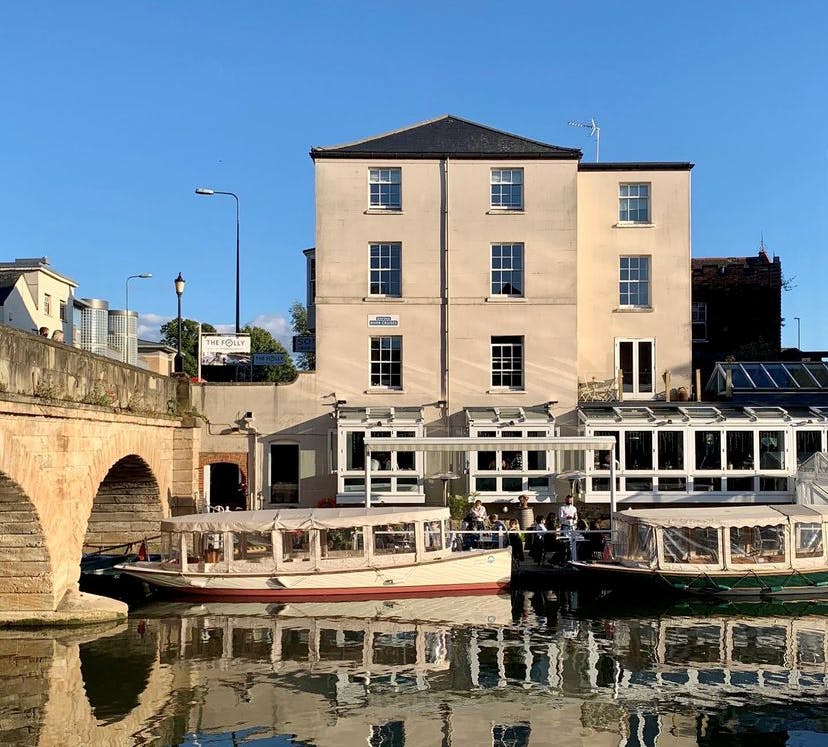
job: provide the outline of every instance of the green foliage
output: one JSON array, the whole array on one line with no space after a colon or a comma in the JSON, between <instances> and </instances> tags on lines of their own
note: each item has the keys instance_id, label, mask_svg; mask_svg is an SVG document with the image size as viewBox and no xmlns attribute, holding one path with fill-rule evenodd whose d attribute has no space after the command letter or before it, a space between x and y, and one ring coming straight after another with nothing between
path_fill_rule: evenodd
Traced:
<instances>
[{"instance_id":1,"label":"green foliage","mask_svg":"<svg viewBox=\"0 0 828 747\"><path fill-rule=\"evenodd\" d=\"M42 379L38 381L33 393L34 396L40 398L50 400L57 400L62 398L62 392L59 387L54 384L48 379Z\"/></svg>"},{"instance_id":2,"label":"green foliage","mask_svg":"<svg viewBox=\"0 0 828 747\"><path fill-rule=\"evenodd\" d=\"M115 396L104 390L99 383L96 383L91 391L84 395L80 400L81 403L86 404L102 406L112 406L115 400Z\"/></svg>"},{"instance_id":3,"label":"green foliage","mask_svg":"<svg viewBox=\"0 0 828 747\"><path fill-rule=\"evenodd\" d=\"M263 328L247 325L240 331L250 334L251 340L251 353L284 353L286 357L286 363L280 366L253 366L253 381L288 383L296 379L296 370L289 354L282 344L275 339L268 331Z\"/></svg>"},{"instance_id":4,"label":"green foliage","mask_svg":"<svg viewBox=\"0 0 828 747\"><path fill-rule=\"evenodd\" d=\"M297 335L305 335L309 333L307 311L305 305L298 301L294 301L289 310L293 332ZM306 371L311 370L315 370L315 354L311 354L299 353L297 357L296 367L300 370Z\"/></svg>"},{"instance_id":5,"label":"green foliage","mask_svg":"<svg viewBox=\"0 0 828 747\"><path fill-rule=\"evenodd\" d=\"M462 520L468 512L470 504L468 496L460 495L449 495L447 500L451 518L458 521Z\"/></svg>"},{"instance_id":6,"label":"green foliage","mask_svg":"<svg viewBox=\"0 0 828 747\"><path fill-rule=\"evenodd\" d=\"M198 367L197 352L199 322L189 319L182 319L181 344L184 371L191 377L197 376ZM176 318L160 326L161 342L177 349L178 339L178 323ZM201 325L202 334L216 334L216 330L213 325L205 323Z\"/></svg>"}]
</instances>

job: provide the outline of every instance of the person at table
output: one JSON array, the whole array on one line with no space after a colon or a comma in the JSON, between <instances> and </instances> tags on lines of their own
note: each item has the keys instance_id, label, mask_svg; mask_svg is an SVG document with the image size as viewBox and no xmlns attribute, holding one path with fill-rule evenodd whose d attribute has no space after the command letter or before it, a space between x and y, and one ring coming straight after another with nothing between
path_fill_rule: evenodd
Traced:
<instances>
[{"instance_id":1,"label":"person at table","mask_svg":"<svg viewBox=\"0 0 828 747\"><path fill-rule=\"evenodd\" d=\"M578 520L578 512L573 503L573 498L571 494L567 494L564 504L560 506L558 516L561 528L562 534L567 535L571 533L575 527Z\"/></svg>"}]
</instances>

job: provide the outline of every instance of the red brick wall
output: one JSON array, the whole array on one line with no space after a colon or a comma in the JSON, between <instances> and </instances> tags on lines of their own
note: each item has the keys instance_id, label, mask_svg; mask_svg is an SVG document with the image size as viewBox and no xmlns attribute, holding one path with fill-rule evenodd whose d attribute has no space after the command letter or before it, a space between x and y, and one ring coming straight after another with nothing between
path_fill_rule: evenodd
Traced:
<instances>
[{"instance_id":1,"label":"red brick wall","mask_svg":"<svg viewBox=\"0 0 828 747\"><path fill-rule=\"evenodd\" d=\"M239 468L243 478L244 483L249 486L248 475L248 454L237 452L209 452L199 454L199 471L198 480L200 493L203 495L204 489L204 472L203 467L210 464L223 463L229 463L236 464Z\"/></svg>"}]
</instances>

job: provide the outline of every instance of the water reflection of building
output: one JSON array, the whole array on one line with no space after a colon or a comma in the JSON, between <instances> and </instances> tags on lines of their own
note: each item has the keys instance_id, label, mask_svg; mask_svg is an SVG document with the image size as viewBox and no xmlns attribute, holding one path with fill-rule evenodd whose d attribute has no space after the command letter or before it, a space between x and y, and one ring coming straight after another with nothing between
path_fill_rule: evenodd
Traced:
<instances>
[{"instance_id":1,"label":"water reflection of building","mask_svg":"<svg viewBox=\"0 0 828 747\"><path fill-rule=\"evenodd\" d=\"M767 702L797 704L827 694L828 618L662 616L650 619L586 620L561 614L554 603L534 608L535 615L518 625L500 613L510 602L501 598L482 620L476 613L473 600L456 605L459 626L444 621L449 604L424 606L377 602L343 606L326 604L159 607L123 626L80 637L74 632L49 639L8 632L0 636L0 741L18 744L175 744L215 739L232 731L238 741L294 734L286 744L346 747L350 745L483 745L519 747L549 744L552 735L566 735L565 745L676 747L694 744L714 725L717 711L733 704L756 708ZM418 610L421 619L404 619Z\"/></svg>"}]
</instances>

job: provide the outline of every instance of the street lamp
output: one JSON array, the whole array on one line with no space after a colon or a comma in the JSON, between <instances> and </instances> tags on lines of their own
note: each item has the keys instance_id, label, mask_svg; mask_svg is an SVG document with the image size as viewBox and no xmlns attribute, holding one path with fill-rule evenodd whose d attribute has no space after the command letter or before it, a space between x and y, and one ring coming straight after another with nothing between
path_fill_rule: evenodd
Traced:
<instances>
[{"instance_id":1,"label":"street lamp","mask_svg":"<svg viewBox=\"0 0 828 747\"><path fill-rule=\"evenodd\" d=\"M209 188L200 187L195 189L195 194L206 196L221 195L225 195L233 197L236 203L236 261L235 324L235 330L238 335L240 331L240 259L239 236L239 198L234 192L216 190Z\"/></svg>"},{"instance_id":2,"label":"street lamp","mask_svg":"<svg viewBox=\"0 0 828 747\"><path fill-rule=\"evenodd\" d=\"M183 361L181 349L182 343L182 327L181 304L181 298L183 294L185 285L185 281L180 272L174 281L175 293L176 291L178 306L177 319L178 323L177 346L177 352L174 365L175 373L183 373Z\"/></svg>"},{"instance_id":3,"label":"street lamp","mask_svg":"<svg viewBox=\"0 0 828 747\"><path fill-rule=\"evenodd\" d=\"M801 321L800 317L794 317L797 324L797 350L801 352Z\"/></svg>"},{"instance_id":4,"label":"street lamp","mask_svg":"<svg viewBox=\"0 0 828 747\"><path fill-rule=\"evenodd\" d=\"M152 278L152 273L142 273L128 276L125 282L125 301L126 323L126 331L124 349L124 362L129 363L129 331L130 327L129 306L129 281L132 279L147 279Z\"/></svg>"}]
</instances>

